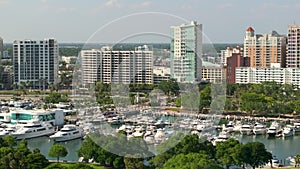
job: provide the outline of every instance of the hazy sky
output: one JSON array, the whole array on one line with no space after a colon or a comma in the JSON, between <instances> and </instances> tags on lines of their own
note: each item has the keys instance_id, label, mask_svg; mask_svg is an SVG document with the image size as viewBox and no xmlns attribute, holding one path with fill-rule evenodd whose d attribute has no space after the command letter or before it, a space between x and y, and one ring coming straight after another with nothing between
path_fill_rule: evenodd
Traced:
<instances>
[{"instance_id":1,"label":"hazy sky","mask_svg":"<svg viewBox=\"0 0 300 169\"><path fill-rule=\"evenodd\" d=\"M248 26L252 26L257 33L268 33L274 30L281 34L286 34L288 25L296 23L300 25L300 1L296 0L187 0L153 0L149 1L135 0L0 0L0 14L1 18L0 31L0 35L6 43L10 43L16 39L42 39L51 37L55 38L60 42L108 42L131 41L169 41L170 29L170 25L176 25L194 20L203 24L203 31L206 36L205 41L210 41L214 43L231 42L243 42L244 33Z\"/></svg>"}]
</instances>

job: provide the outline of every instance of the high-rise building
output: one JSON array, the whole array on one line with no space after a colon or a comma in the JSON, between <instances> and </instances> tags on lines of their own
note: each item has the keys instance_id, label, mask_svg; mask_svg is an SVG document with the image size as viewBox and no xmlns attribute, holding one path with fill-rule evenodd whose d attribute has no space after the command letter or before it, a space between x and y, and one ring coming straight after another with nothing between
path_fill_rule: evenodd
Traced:
<instances>
[{"instance_id":1,"label":"high-rise building","mask_svg":"<svg viewBox=\"0 0 300 169\"><path fill-rule=\"evenodd\" d=\"M100 80L100 66L101 52L100 50L92 49L90 50L82 50L81 53L81 62L82 76L83 84L92 84Z\"/></svg>"},{"instance_id":2,"label":"high-rise building","mask_svg":"<svg viewBox=\"0 0 300 169\"><path fill-rule=\"evenodd\" d=\"M244 57L239 53L233 53L231 57L228 57L226 63L227 61L226 72L226 83L231 84L235 84L236 77L236 68L241 67L249 67L250 63L250 58L248 57Z\"/></svg>"},{"instance_id":3,"label":"high-rise building","mask_svg":"<svg viewBox=\"0 0 300 169\"><path fill-rule=\"evenodd\" d=\"M198 23L192 20L191 24L185 24L178 26L171 26L171 35L172 39L171 44L171 78L175 79L177 82L184 83L196 83L201 81L201 71L202 39L202 24L198 24Z\"/></svg>"},{"instance_id":4,"label":"high-rise building","mask_svg":"<svg viewBox=\"0 0 300 169\"><path fill-rule=\"evenodd\" d=\"M58 71L58 42L54 39L46 39L44 40L15 40L13 43L13 60L14 80L14 84L21 85L19 84L30 83L32 84L28 84L33 88L45 89L48 85L52 83L54 84L58 83L58 79L57 75Z\"/></svg>"},{"instance_id":5,"label":"high-rise building","mask_svg":"<svg viewBox=\"0 0 300 169\"><path fill-rule=\"evenodd\" d=\"M296 68L300 68L300 25L292 25L288 26L288 44L287 51L288 49L286 61L287 63L287 67Z\"/></svg>"},{"instance_id":6,"label":"high-rise building","mask_svg":"<svg viewBox=\"0 0 300 169\"><path fill-rule=\"evenodd\" d=\"M89 50L81 50L82 64L82 76L83 84L92 84L97 81L101 81L105 83L123 83L127 84L134 83L138 83L153 84L153 52L148 46L144 45L135 48L135 50L129 51L115 51L108 47L104 47L100 50L95 49Z\"/></svg>"},{"instance_id":7,"label":"high-rise building","mask_svg":"<svg viewBox=\"0 0 300 169\"><path fill-rule=\"evenodd\" d=\"M270 34L255 34L254 30L251 26L246 30L246 34L244 40L244 56L246 57L250 57L250 67L264 68L268 68L271 67L271 64L274 63L280 64L280 67L286 67L286 36L282 35L279 35L276 31L272 31L272 33Z\"/></svg>"},{"instance_id":8,"label":"high-rise building","mask_svg":"<svg viewBox=\"0 0 300 169\"><path fill-rule=\"evenodd\" d=\"M3 40L0 36L0 63L2 58L3 58L3 54L4 48Z\"/></svg>"}]
</instances>

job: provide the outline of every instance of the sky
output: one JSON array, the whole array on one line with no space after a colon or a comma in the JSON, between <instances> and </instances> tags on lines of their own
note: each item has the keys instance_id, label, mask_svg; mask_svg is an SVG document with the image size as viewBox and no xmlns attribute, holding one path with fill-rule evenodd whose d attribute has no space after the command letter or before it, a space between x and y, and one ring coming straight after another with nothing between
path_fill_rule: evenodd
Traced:
<instances>
[{"instance_id":1,"label":"sky","mask_svg":"<svg viewBox=\"0 0 300 169\"><path fill-rule=\"evenodd\" d=\"M256 33L269 33L274 30L281 34L286 34L288 25L296 24L300 24L300 1L296 0L186 0L100 0L0 0L0 14L1 18L0 29L0 35L4 40L5 43L12 43L13 40L55 38L60 42L89 42L106 43L151 41L156 42L170 42L170 26L183 24L194 20L203 25L203 41L215 43L242 43L245 31L250 26L254 27Z\"/></svg>"}]
</instances>

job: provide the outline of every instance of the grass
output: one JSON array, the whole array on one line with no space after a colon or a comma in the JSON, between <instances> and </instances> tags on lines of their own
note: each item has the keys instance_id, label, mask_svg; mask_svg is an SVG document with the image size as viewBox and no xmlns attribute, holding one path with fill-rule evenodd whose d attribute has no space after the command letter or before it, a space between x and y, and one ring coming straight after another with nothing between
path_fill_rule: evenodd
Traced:
<instances>
[{"instance_id":1,"label":"grass","mask_svg":"<svg viewBox=\"0 0 300 169\"><path fill-rule=\"evenodd\" d=\"M94 164L86 164L89 166L95 169L105 169L105 167ZM60 163L60 165L70 168L74 165L76 164L74 163Z\"/></svg>"}]
</instances>

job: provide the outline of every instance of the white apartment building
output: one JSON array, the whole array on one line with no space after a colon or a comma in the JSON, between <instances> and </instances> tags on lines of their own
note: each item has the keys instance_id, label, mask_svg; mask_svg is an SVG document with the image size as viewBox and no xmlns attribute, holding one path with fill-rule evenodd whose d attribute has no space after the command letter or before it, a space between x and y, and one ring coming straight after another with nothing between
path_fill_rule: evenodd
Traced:
<instances>
[{"instance_id":1,"label":"white apartment building","mask_svg":"<svg viewBox=\"0 0 300 169\"><path fill-rule=\"evenodd\" d=\"M274 81L281 84L292 84L296 85L300 88L300 69L294 68L275 68L277 67L269 68L259 68L243 67L239 67L237 68L236 69L236 83L244 84L251 83L261 83L267 81Z\"/></svg>"},{"instance_id":2,"label":"white apartment building","mask_svg":"<svg viewBox=\"0 0 300 169\"><path fill-rule=\"evenodd\" d=\"M100 50L96 49L88 50L82 50L81 52L82 76L83 84L89 84L94 83L97 81L101 81L105 83L123 83L127 84L132 83L140 83L153 84L153 51L146 45L137 47L132 51L115 51L108 47L104 47Z\"/></svg>"},{"instance_id":3,"label":"white apartment building","mask_svg":"<svg viewBox=\"0 0 300 169\"><path fill-rule=\"evenodd\" d=\"M82 76L82 80L83 84L87 84L91 83L92 84L101 79L99 78L100 70L100 64L101 52L100 50L92 49L90 50L82 50L81 53L81 64Z\"/></svg>"},{"instance_id":4,"label":"white apartment building","mask_svg":"<svg viewBox=\"0 0 300 169\"><path fill-rule=\"evenodd\" d=\"M47 88L48 84L53 83L58 83L58 75L57 77L58 69L58 59L59 49L57 41L54 39L46 39L42 40L15 40L13 43L13 60L14 80L14 84L20 85L22 81L23 83L32 82L32 88Z\"/></svg>"},{"instance_id":5,"label":"white apartment building","mask_svg":"<svg viewBox=\"0 0 300 169\"><path fill-rule=\"evenodd\" d=\"M171 78L175 79L177 82L184 83L196 83L201 81L201 66L202 44L202 24L198 24L198 23L192 20L191 24L183 24L179 26L171 26L171 35L172 39L171 44Z\"/></svg>"},{"instance_id":6,"label":"white apartment building","mask_svg":"<svg viewBox=\"0 0 300 169\"><path fill-rule=\"evenodd\" d=\"M202 64L202 80L205 81L212 83L219 83L223 81L221 80L225 80L226 74L225 75L225 70L221 65L215 64L208 62L203 61Z\"/></svg>"}]
</instances>

